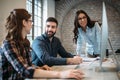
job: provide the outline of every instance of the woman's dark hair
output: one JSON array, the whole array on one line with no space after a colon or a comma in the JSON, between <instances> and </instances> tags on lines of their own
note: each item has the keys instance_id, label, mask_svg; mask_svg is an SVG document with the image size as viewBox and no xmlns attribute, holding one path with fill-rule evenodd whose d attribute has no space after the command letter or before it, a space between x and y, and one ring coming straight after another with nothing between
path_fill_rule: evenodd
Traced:
<instances>
[{"instance_id":1,"label":"woman's dark hair","mask_svg":"<svg viewBox=\"0 0 120 80\"><path fill-rule=\"evenodd\" d=\"M80 13L81 14L82 13L83 15L84 13L87 18L87 25L90 29L91 28L94 26L95 22L96 21L91 21L90 17L88 15L85 11L81 10L78 10L76 13L74 21L74 27L73 31L74 35L73 42L77 43L78 33L78 28L81 28L81 26L78 21L78 17Z\"/></svg>"},{"instance_id":2,"label":"woman's dark hair","mask_svg":"<svg viewBox=\"0 0 120 80\"><path fill-rule=\"evenodd\" d=\"M30 47L30 43L28 39L27 41L27 36L24 40L22 34L22 30L24 25L23 24L23 20L27 20L26 21L30 18L31 18L31 13L30 15L26 9L13 9L12 13L11 11L10 14L7 19L6 24L5 26L8 32L6 36L6 40L12 40L16 41L18 45L22 47L24 45L21 45L25 43L26 46Z\"/></svg>"}]
</instances>

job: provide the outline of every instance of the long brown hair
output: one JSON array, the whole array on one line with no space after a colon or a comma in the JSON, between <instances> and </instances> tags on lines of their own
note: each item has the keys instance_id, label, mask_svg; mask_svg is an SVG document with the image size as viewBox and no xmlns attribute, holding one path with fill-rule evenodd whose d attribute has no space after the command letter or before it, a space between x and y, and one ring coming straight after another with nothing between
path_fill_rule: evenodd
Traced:
<instances>
[{"instance_id":1,"label":"long brown hair","mask_svg":"<svg viewBox=\"0 0 120 80\"><path fill-rule=\"evenodd\" d=\"M22 47L23 47L23 44L29 47L30 47L30 43L28 39L27 41L27 36L24 40L22 34L23 22L21 21L26 20L27 21L30 17L31 19L31 16L26 9L13 9L13 11L11 11L7 19L6 24L5 26L8 32L6 38L6 40L12 40L16 41L19 46Z\"/></svg>"},{"instance_id":2,"label":"long brown hair","mask_svg":"<svg viewBox=\"0 0 120 80\"><path fill-rule=\"evenodd\" d=\"M76 13L74 21L74 27L73 31L74 35L73 42L77 43L78 33L78 28L81 28L81 26L78 21L78 17L80 13L81 14L82 13L83 15L84 13L87 18L87 25L90 29L91 28L94 26L95 21L91 21L91 20L87 13L86 12L82 10L78 10Z\"/></svg>"}]
</instances>

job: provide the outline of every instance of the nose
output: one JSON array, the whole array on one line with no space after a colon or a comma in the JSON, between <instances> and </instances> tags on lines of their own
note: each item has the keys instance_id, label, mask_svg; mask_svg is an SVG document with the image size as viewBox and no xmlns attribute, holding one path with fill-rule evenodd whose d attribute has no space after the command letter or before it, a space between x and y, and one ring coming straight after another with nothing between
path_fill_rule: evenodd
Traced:
<instances>
[{"instance_id":1,"label":"nose","mask_svg":"<svg viewBox=\"0 0 120 80\"><path fill-rule=\"evenodd\" d=\"M31 24L33 25L33 21Z\"/></svg>"},{"instance_id":2,"label":"nose","mask_svg":"<svg viewBox=\"0 0 120 80\"><path fill-rule=\"evenodd\" d=\"M84 21L84 18L82 18L81 21Z\"/></svg>"}]
</instances>

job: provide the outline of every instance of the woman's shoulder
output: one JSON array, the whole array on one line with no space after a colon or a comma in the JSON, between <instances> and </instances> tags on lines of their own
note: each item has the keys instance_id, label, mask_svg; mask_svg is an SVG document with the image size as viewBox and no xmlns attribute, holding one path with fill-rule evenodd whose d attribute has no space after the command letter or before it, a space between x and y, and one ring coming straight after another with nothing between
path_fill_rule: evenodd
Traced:
<instances>
[{"instance_id":1,"label":"woman's shoulder","mask_svg":"<svg viewBox=\"0 0 120 80\"><path fill-rule=\"evenodd\" d=\"M17 43L16 44L14 40L5 40L7 39L3 40L1 47L4 48L13 48Z\"/></svg>"},{"instance_id":2,"label":"woman's shoulder","mask_svg":"<svg viewBox=\"0 0 120 80\"><path fill-rule=\"evenodd\" d=\"M6 38L3 42L3 44L14 44L17 43L13 40L6 40Z\"/></svg>"},{"instance_id":3,"label":"woman's shoulder","mask_svg":"<svg viewBox=\"0 0 120 80\"><path fill-rule=\"evenodd\" d=\"M94 28L96 29L94 30L100 31L101 29L101 24L99 22L95 22Z\"/></svg>"},{"instance_id":4,"label":"woman's shoulder","mask_svg":"<svg viewBox=\"0 0 120 80\"><path fill-rule=\"evenodd\" d=\"M96 20L95 25L99 26L97 25L101 26L103 24L101 23L97 21Z\"/></svg>"}]
</instances>

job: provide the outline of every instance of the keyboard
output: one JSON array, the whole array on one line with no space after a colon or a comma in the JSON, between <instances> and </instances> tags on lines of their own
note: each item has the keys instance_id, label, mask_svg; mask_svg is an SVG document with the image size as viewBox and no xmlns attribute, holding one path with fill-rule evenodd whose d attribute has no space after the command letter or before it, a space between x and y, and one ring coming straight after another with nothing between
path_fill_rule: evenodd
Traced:
<instances>
[{"instance_id":1,"label":"keyboard","mask_svg":"<svg viewBox=\"0 0 120 80\"><path fill-rule=\"evenodd\" d=\"M82 58L83 60L83 62L90 62L101 59L98 57L94 58L84 57Z\"/></svg>"}]
</instances>

